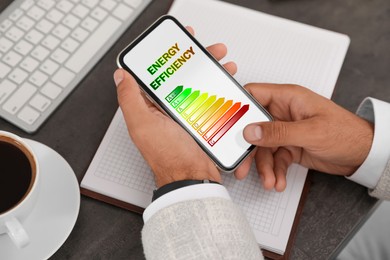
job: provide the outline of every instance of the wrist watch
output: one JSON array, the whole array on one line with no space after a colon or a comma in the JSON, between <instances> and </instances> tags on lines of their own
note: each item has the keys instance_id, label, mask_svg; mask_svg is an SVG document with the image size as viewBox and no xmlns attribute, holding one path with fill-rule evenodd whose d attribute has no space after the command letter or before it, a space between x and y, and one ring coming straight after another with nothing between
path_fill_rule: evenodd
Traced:
<instances>
[{"instance_id":1,"label":"wrist watch","mask_svg":"<svg viewBox=\"0 0 390 260\"><path fill-rule=\"evenodd\" d=\"M206 180L183 180L177 181L164 185L159 188L154 190L153 193L152 201L153 201L165 194L171 191L184 187L192 185L209 183L216 184L220 184L220 183L215 181L204 179Z\"/></svg>"}]
</instances>

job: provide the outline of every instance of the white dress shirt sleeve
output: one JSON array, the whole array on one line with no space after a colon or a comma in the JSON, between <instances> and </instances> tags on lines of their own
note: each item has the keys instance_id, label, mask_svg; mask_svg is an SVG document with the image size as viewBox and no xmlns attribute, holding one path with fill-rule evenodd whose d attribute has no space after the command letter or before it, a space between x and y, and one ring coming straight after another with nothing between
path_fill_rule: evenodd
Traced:
<instances>
[{"instance_id":1,"label":"white dress shirt sleeve","mask_svg":"<svg viewBox=\"0 0 390 260\"><path fill-rule=\"evenodd\" d=\"M360 105L357 111L357 115L373 123L374 123L374 139L369 153L366 159L354 174L346 178L365 186L370 189L374 189L376 186L383 172L390 157L390 104L373 98L366 98Z\"/></svg>"},{"instance_id":2,"label":"white dress shirt sleeve","mask_svg":"<svg viewBox=\"0 0 390 260\"><path fill-rule=\"evenodd\" d=\"M179 202L197 199L201 199L213 197L216 198L223 198L229 200L231 200L227 190L223 185L211 183L205 183L201 184L197 184L188 186L171 191L165 194L158 198L149 205L145 210L143 214L144 223L146 223L155 213L164 208Z\"/></svg>"}]
</instances>

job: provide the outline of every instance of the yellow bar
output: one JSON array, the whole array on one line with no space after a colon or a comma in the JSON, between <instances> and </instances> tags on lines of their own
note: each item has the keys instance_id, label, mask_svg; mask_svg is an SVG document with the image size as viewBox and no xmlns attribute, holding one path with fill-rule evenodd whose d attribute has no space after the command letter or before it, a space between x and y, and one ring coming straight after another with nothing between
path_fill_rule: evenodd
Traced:
<instances>
[{"instance_id":1,"label":"yellow bar","mask_svg":"<svg viewBox=\"0 0 390 260\"><path fill-rule=\"evenodd\" d=\"M200 118L196 120L194 124L192 126L195 130L197 129L206 122L207 119L225 102L225 98L219 98L204 114L200 116Z\"/></svg>"},{"instance_id":2,"label":"yellow bar","mask_svg":"<svg viewBox=\"0 0 390 260\"><path fill-rule=\"evenodd\" d=\"M214 95L208 98L187 120L191 125L198 117L199 117L215 102L216 98L216 96Z\"/></svg>"},{"instance_id":3,"label":"yellow bar","mask_svg":"<svg viewBox=\"0 0 390 260\"><path fill-rule=\"evenodd\" d=\"M217 112L213 115L202 125L198 131L199 134L202 135L211 127L212 127L219 118L232 106L233 102L232 100L229 100L225 102Z\"/></svg>"},{"instance_id":4,"label":"yellow bar","mask_svg":"<svg viewBox=\"0 0 390 260\"><path fill-rule=\"evenodd\" d=\"M181 114L182 117L186 119L187 118L192 115L201 104L207 99L208 95L207 93L203 93L193 102L188 106L187 107Z\"/></svg>"}]
</instances>

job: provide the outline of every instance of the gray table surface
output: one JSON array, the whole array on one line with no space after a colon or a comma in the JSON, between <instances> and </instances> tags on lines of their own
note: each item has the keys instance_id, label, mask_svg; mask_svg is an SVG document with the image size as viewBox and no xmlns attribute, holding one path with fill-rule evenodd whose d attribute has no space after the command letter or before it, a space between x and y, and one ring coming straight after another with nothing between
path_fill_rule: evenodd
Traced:
<instances>
[{"instance_id":1,"label":"gray table surface","mask_svg":"<svg viewBox=\"0 0 390 260\"><path fill-rule=\"evenodd\" d=\"M270 14L298 21L349 35L351 39L351 44L339 77L332 100L349 110L354 112L364 97L371 96L390 102L390 0L345 0L331 1L309 0L227 0L234 3ZM0 128L43 143L56 150L69 162L80 182L97 149L118 106L112 74L116 67L115 60L117 53L158 17L166 13L171 4L171 0L155 0L102 59L36 134L29 135L0 118ZM304 209L290 259L327 259L332 252L353 227L371 208L376 201L369 197L365 188L343 178L310 171L311 187ZM140 215L82 196L80 211L75 227L67 240L51 259L144 259L140 234L144 222ZM4 9L11 0L1 0L0 10Z\"/></svg>"}]
</instances>

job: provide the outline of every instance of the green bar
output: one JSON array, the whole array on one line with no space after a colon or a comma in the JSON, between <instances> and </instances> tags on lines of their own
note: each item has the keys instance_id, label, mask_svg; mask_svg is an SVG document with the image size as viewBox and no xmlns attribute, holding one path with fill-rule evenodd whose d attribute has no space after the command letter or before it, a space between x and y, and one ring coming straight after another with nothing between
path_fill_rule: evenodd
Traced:
<instances>
[{"instance_id":1,"label":"green bar","mask_svg":"<svg viewBox=\"0 0 390 260\"><path fill-rule=\"evenodd\" d=\"M225 98L219 98L202 116L198 119L197 120L192 126L194 129L197 129L207 121L209 117L213 115L216 110L225 102Z\"/></svg>"},{"instance_id":2,"label":"green bar","mask_svg":"<svg viewBox=\"0 0 390 260\"><path fill-rule=\"evenodd\" d=\"M202 94L181 113L182 117L186 119L187 118L192 115L201 104L207 99L208 95L208 93L204 93Z\"/></svg>"},{"instance_id":3,"label":"green bar","mask_svg":"<svg viewBox=\"0 0 390 260\"><path fill-rule=\"evenodd\" d=\"M215 102L216 98L216 96L214 95L212 96L210 96L196 111L192 114L193 115L186 120L191 124L199 117Z\"/></svg>"},{"instance_id":4,"label":"green bar","mask_svg":"<svg viewBox=\"0 0 390 260\"><path fill-rule=\"evenodd\" d=\"M177 86L168 96L167 95L165 99L170 103L178 94L180 94L181 91L182 93L183 88L182 84L181 86Z\"/></svg>"},{"instance_id":5,"label":"green bar","mask_svg":"<svg viewBox=\"0 0 390 260\"><path fill-rule=\"evenodd\" d=\"M199 96L200 92L201 91L197 90L193 92L185 101L180 104L180 106L175 109L180 113L184 111L182 110L184 110Z\"/></svg>"},{"instance_id":6,"label":"green bar","mask_svg":"<svg viewBox=\"0 0 390 260\"><path fill-rule=\"evenodd\" d=\"M186 88L183 92L179 93L181 94L179 95L170 103L172 107L176 108L178 105L186 99L189 94L190 96L190 94L192 90L191 88Z\"/></svg>"}]
</instances>

